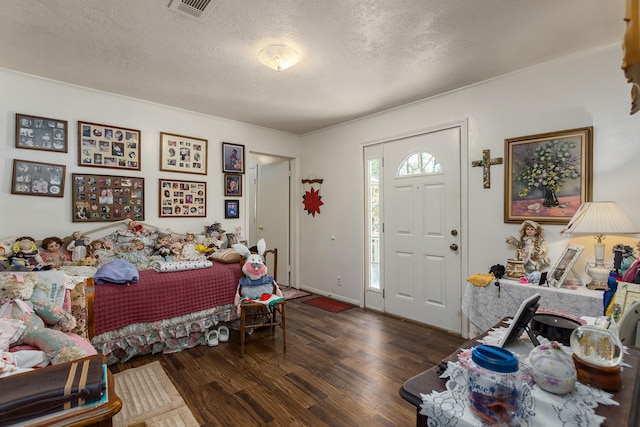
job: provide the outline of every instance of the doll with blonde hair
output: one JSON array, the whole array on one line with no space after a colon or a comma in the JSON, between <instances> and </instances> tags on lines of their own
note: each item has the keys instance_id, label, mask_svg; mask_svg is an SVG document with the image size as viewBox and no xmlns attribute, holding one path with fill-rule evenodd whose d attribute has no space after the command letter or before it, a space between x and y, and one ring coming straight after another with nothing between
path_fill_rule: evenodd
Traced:
<instances>
[{"instance_id":1,"label":"doll with blonde hair","mask_svg":"<svg viewBox=\"0 0 640 427\"><path fill-rule=\"evenodd\" d=\"M524 262L524 266L527 273L546 270L550 263L547 244L544 240L544 231L541 225L531 220L525 220L522 224L520 230L520 235L519 239L512 236L507 237L506 242L516 247L516 259Z\"/></svg>"}]
</instances>

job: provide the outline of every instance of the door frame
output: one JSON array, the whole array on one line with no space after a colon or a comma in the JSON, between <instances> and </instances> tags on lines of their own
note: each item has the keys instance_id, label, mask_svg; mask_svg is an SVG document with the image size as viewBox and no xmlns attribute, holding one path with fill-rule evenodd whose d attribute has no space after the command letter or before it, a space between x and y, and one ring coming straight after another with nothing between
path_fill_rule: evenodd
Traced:
<instances>
[{"instance_id":1,"label":"door frame","mask_svg":"<svg viewBox=\"0 0 640 427\"><path fill-rule=\"evenodd\" d=\"M361 244L363 256L362 275L362 294L363 308L367 308L366 300L367 286L365 281L368 257L365 251L366 247L367 229L365 218L367 210L365 193L366 189L365 174L365 146L388 143L398 140L457 127L460 128L460 224L460 240L461 246L460 255L461 275L462 279L460 284L461 290L461 296L463 296L466 285L464 278L468 277L469 265L469 220L468 191L469 187L468 180L468 119L465 119L418 129L411 131L361 143L360 176L361 181L360 190L360 198L362 205L363 238ZM468 337L469 331L468 319L462 311L462 298L460 299L460 307L462 322L461 332L463 337ZM382 288L384 291L386 285L383 280Z\"/></svg>"},{"instance_id":2,"label":"door frame","mask_svg":"<svg viewBox=\"0 0 640 427\"><path fill-rule=\"evenodd\" d=\"M290 172L289 191L289 286L299 289L300 285L299 281L300 275L299 271L300 261L300 213L296 206L297 199L296 195L300 193L299 174L300 163L298 158L250 150L248 155L275 157L289 160ZM250 207L255 207L256 200L251 201L249 197L243 197L245 212L249 212ZM244 226L246 230L250 230L251 226L250 221L251 215L247 214L244 221ZM255 197L255 182L245 183L247 187L251 186L250 194ZM252 174L246 173L247 180Z\"/></svg>"}]
</instances>

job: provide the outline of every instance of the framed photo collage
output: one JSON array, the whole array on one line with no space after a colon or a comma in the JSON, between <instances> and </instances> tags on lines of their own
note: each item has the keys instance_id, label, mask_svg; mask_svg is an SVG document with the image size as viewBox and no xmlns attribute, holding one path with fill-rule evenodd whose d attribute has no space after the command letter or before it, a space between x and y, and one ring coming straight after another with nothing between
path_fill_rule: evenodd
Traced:
<instances>
[{"instance_id":1,"label":"framed photo collage","mask_svg":"<svg viewBox=\"0 0 640 427\"><path fill-rule=\"evenodd\" d=\"M125 176L115 174L73 173L72 178L72 222L108 222L126 219L145 220L145 181L143 177ZM83 167L141 171L141 131L119 126L77 121L77 165ZM62 158L60 164L14 159L10 194L55 197L64 198L66 162ZM69 124L66 120L16 113L15 118L15 147L21 149L40 150L66 154L69 150ZM208 139L160 132L159 151L160 161L159 170L165 172L207 175L208 155ZM206 182L159 178L158 182L159 196L159 217L206 217L207 199ZM222 142L223 195L227 197L242 197L242 178L245 171L245 149L243 145ZM239 200L224 200L224 218L239 218Z\"/></svg>"}]
</instances>

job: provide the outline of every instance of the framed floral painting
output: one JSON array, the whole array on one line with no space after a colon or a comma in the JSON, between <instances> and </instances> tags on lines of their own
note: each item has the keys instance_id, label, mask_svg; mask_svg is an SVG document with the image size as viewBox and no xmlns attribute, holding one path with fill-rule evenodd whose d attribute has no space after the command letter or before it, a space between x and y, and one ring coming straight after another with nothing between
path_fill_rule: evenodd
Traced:
<instances>
[{"instance_id":1,"label":"framed floral painting","mask_svg":"<svg viewBox=\"0 0 640 427\"><path fill-rule=\"evenodd\" d=\"M520 223L527 219L546 224L567 224L583 202L592 201L593 140L593 126L575 129L505 139L505 178L504 223Z\"/></svg>"}]
</instances>

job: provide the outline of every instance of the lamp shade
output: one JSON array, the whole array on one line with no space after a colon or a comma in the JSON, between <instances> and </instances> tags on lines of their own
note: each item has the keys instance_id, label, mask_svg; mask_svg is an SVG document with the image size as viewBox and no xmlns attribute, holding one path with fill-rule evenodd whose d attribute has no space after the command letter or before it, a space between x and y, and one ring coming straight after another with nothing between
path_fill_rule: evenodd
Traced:
<instances>
[{"instance_id":1,"label":"lamp shade","mask_svg":"<svg viewBox=\"0 0 640 427\"><path fill-rule=\"evenodd\" d=\"M299 56L295 49L289 46L283 45L270 45L262 49L258 54L258 58L264 65L277 71L282 71L296 64L299 60Z\"/></svg>"},{"instance_id":2,"label":"lamp shade","mask_svg":"<svg viewBox=\"0 0 640 427\"><path fill-rule=\"evenodd\" d=\"M586 202L581 205L568 224L561 232L561 234L589 234L593 235L634 234L640 233L639 229L632 222L617 206L614 202L606 201L600 202Z\"/></svg>"}]
</instances>

